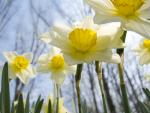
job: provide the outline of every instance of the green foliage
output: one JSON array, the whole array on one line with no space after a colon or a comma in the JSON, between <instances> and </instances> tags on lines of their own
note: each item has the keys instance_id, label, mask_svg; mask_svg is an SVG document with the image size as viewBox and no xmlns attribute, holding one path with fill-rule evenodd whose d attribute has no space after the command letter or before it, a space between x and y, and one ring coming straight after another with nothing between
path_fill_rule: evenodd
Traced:
<instances>
[{"instance_id":1,"label":"green foliage","mask_svg":"<svg viewBox=\"0 0 150 113\"><path fill-rule=\"evenodd\" d=\"M24 107L23 98L22 94L20 94L17 107L16 112L17 113L24 113Z\"/></svg>"},{"instance_id":2,"label":"green foliage","mask_svg":"<svg viewBox=\"0 0 150 113\"><path fill-rule=\"evenodd\" d=\"M26 99L25 112L25 113L29 113L30 109L29 111L30 107L30 103L29 98L29 93Z\"/></svg>"},{"instance_id":3,"label":"green foliage","mask_svg":"<svg viewBox=\"0 0 150 113\"><path fill-rule=\"evenodd\" d=\"M145 102L140 102L139 100L139 104L141 111L141 113L150 113L150 92L147 88L143 88L143 90L147 98L147 101Z\"/></svg>"},{"instance_id":4,"label":"green foliage","mask_svg":"<svg viewBox=\"0 0 150 113\"><path fill-rule=\"evenodd\" d=\"M49 100L48 105L48 113L52 113L53 112L51 100Z\"/></svg>"},{"instance_id":5,"label":"green foliage","mask_svg":"<svg viewBox=\"0 0 150 113\"><path fill-rule=\"evenodd\" d=\"M2 82L1 87L1 94L0 97L1 95L0 99L1 97L0 101L1 100L0 104L1 102L0 111L1 109L1 113L10 113L10 98L9 87L8 72L8 65L9 64L5 63L2 73L2 80L1 84Z\"/></svg>"},{"instance_id":6,"label":"green foliage","mask_svg":"<svg viewBox=\"0 0 150 113\"><path fill-rule=\"evenodd\" d=\"M150 91L146 88L145 90L143 87L143 90L148 100L149 102L150 100Z\"/></svg>"},{"instance_id":7,"label":"green foliage","mask_svg":"<svg viewBox=\"0 0 150 113\"><path fill-rule=\"evenodd\" d=\"M40 113L42 106L44 100L42 99L41 101L41 97L40 95L37 101L35 106L34 113Z\"/></svg>"}]
</instances>

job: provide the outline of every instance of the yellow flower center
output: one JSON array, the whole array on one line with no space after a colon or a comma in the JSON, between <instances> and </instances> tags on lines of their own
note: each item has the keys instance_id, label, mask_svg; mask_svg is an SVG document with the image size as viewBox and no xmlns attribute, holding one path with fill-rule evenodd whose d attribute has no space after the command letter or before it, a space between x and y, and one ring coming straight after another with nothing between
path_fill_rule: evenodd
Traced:
<instances>
[{"instance_id":1,"label":"yellow flower center","mask_svg":"<svg viewBox=\"0 0 150 113\"><path fill-rule=\"evenodd\" d=\"M145 41L144 39L143 45L145 48L150 49L150 40L146 39Z\"/></svg>"},{"instance_id":2,"label":"yellow flower center","mask_svg":"<svg viewBox=\"0 0 150 113\"><path fill-rule=\"evenodd\" d=\"M76 50L82 53L82 52L86 52L90 50L90 49L96 45L97 38L97 34L94 30L90 29L87 29L78 28L74 29L71 33L70 31L69 37L69 41L70 39L71 43Z\"/></svg>"},{"instance_id":3,"label":"yellow flower center","mask_svg":"<svg viewBox=\"0 0 150 113\"><path fill-rule=\"evenodd\" d=\"M29 63L28 59L27 59L23 56L18 56L14 59L13 64L14 65L12 65L15 72L21 72L21 70L26 69L28 67Z\"/></svg>"},{"instance_id":4,"label":"yellow flower center","mask_svg":"<svg viewBox=\"0 0 150 113\"><path fill-rule=\"evenodd\" d=\"M117 8L119 15L121 15L125 17L130 17L135 15L138 9L139 10L140 9L143 4L144 4L145 0L111 0L111 1L116 8Z\"/></svg>"},{"instance_id":5,"label":"yellow flower center","mask_svg":"<svg viewBox=\"0 0 150 113\"><path fill-rule=\"evenodd\" d=\"M63 68L65 63L64 59L62 55L56 55L52 57L51 62L51 66L56 69Z\"/></svg>"}]
</instances>

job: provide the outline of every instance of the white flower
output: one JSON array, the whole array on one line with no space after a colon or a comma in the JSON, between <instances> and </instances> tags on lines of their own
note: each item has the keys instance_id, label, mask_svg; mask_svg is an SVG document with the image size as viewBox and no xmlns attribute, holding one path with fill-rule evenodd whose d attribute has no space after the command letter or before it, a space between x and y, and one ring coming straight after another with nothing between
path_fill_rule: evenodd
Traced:
<instances>
[{"instance_id":1,"label":"white flower","mask_svg":"<svg viewBox=\"0 0 150 113\"><path fill-rule=\"evenodd\" d=\"M37 71L45 73L51 73L51 78L58 84L62 84L68 74L73 74L75 71L75 66L69 66L65 61L63 55L59 52L61 51L55 48L53 48L52 51L47 54L44 54L40 56L38 62Z\"/></svg>"},{"instance_id":2,"label":"white flower","mask_svg":"<svg viewBox=\"0 0 150 113\"><path fill-rule=\"evenodd\" d=\"M99 23L116 22L121 22L123 27L125 30L129 30L134 31L140 34L141 34L147 38L150 37L150 22L147 20L150 19L150 0L84 0L95 10L96 14L94 20L95 18L95 22Z\"/></svg>"},{"instance_id":3,"label":"white flower","mask_svg":"<svg viewBox=\"0 0 150 113\"><path fill-rule=\"evenodd\" d=\"M136 53L139 57L139 61L140 65L149 64L150 62L150 40L146 39L142 40L140 44L132 50L136 52Z\"/></svg>"},{"instance_id":4,"label":"white flower","mask_svg":"<svg viewBox=\"0 0 150 113\"><path fill-rule=\"evenodd\" d=\"M53 101L57 101L53 99L55 98L49 97L48 98L47 102L43 104L43 108L42 109L43 113L48 113L48 105L50 100L51 104L52 108L51 107L51 112L54 113L54 108L53 108L55 105L54 106L55 102ZM68 111L64 106L64 102L63 98L59 98L58 112L59 113L70 113Z\"/></svg>"},{"instance_id":5,"label":"white flower","mask_svg":"<svg viewBox=\"0 0 150 113\"><path fill-rule=\"evenodd\" d=\"M112 51L113 48L122 48L125 46L124 45L120 39L120 36L121 38L123 32L120 28L120 24L116 24L110 23L112 24L107 24L99 26L93 23L93 19L91 17L87 17L81 22L75 23L72 27L64 25L58 24L60 25L55 25L52 32L46 33L42 36L44 40L45 42L45 40L52 45L58 47L64 55L65 60L71 65L84 63L86 62L88 63L97 60L97 61L106 62L118 63L120 62L120 58L117 54L113 54Z\"/></svg>"},{"instance_id":6,"label":"white flower","mask_svg":"<svg viewBox=\"0 0 150 113\"><path fill-rule=\"evenodd\" d=\"M32 53L25 53L21 55L19 55L15 52L4 52L4 56L8 62L8 67L9 73L8 71L9 76L11 79L15 79L17 77L25 84L27 84L29 81L29 79L35 77L35 69L31 66L32 56L33 56Z\"/></svg>"}]
</instances>

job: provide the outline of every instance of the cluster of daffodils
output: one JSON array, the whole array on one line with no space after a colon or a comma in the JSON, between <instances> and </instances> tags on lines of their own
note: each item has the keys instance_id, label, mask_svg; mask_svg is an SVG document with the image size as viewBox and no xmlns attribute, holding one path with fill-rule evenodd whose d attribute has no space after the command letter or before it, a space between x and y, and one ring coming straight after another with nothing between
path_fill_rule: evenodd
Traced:
<instances>
[{"instance_id":1,"label":"cluster of daffodils","mask_svg":"<svg viewBox=\"0 0 150 113\"><path fill-rule=\"evenodd\" d=\"M146 37L150 37L150 23L148 20L150 17L149 13L150 9L150 0L85 0L95 11L95 16L94 18L95 22L101 24L99 25L94 23L92 17L85 17L82 21L73 23L71 26L62 24L54 25L51 31L45 33L41 36L41 40L60 50L52 49L49 53L41 55L37 63L36 71L43 73L50 73L53 80L58 84L62 84L68 74L74 74L75 70L75 65L85 63L89 63L95 61L114 63L120 63L121 61L119 55L113 52L112 53L112 49L124 48L125 46L120 37L121 37L126 30L131 30L141 34ZM4 55L8 61L9 67L9 72L10 78L14 78L18 77L23 83L28 83L29 79L35 77L35 73L36 73L35 69L31 65L32 57L32 53L28 53L21 55L16 54L18 53L12 52L5 52ZM150 61L149 55L150 47L150 40L144 40L142 44L139 45L135 50L140 57L140 64L148 64ZM143 56L145 57L143 60Z\"/></svg>"},{"instance_id":2,"label":"cluster of daffodils","mask_svg":"<svg viewBox=\"0 0 150 113\"><path fill-rule=\"evenodd\" d=\"M58 84L62 84L65 79L65 77L69 74L73 74L75 71L75 66L69 66L64 59L63 55L57 51L59 51L59 50L55 48L52 48L52 51L47 54L44 54L40 56L38 62L37 61L37 66L36 68L31 65L33 64L31 64L33 56L32 53L27 53L20 55L19 55L15 52L4 52L4 55L8 62L9 70L9 78L12 79L19 78L22 83L27 84L29 83L30 78L34 78L36 74L36 72L49 73L51 73L51 78Z\"/></svg>"},{"instance_id":3,"label":"cluster of daffodils","mask_svg":"<svg viewBox=\"0 0 150 113\"><path fill-rule=\"evenodd\" d=\"M52 48L49 53L41 55L38 60L36 67L32 66L32 53L27 53L20 55L15 52L5 52L4 55L8 62L9 70L9 76L11 79L18 78L25 84L27 84L31 78L35 77L36 72L43 73L48 73L51 75L51 79L55 81L56 84L62 85L67 75L71 74L75 74L76 69L76 65L86 63L90 63L94 61L104 62L111 63L120 63L121 59L119 55L112 50L116 49L120 49L125 47L125 45L121 38L126 31L133 31L142 35L147 38L150 37L150 21L147 19L150 19L150 0L84 0L95 10L95 14L94 18L89 16L85 17L82 21L73 23L72 25L59 24L55 24L52 28L52 30L41 35L41 40L50 45ZM144 39L134 50L140 58L140 63L141 65L150 63L150 40ZM62 99L60 100L59 107L59 113L65 113L67 112L63 105ZM42 109L47 113L48 104Z\"/></svg>"},{"instance_id":4,"label":"cluster of daffodils","mask_svg":"<svg viewBox=\"0 0 150 113\"><path fill-rule=\"evenodd\" d=\"M122 29L126 30L127 31L133 31L140 34L145 38L149 38L150 36L150 20L149 22L150 16L150 0L85 0L95 11L95 15L94 19L96 23L105 24L103 23L114 22L120 22L121 24ZM141 65L148 64L150 63L150 40L148 39L143 39L139 46L134 49L134 50L137 54L140 57L139 62Z\"/></svg>"}]
</instances>

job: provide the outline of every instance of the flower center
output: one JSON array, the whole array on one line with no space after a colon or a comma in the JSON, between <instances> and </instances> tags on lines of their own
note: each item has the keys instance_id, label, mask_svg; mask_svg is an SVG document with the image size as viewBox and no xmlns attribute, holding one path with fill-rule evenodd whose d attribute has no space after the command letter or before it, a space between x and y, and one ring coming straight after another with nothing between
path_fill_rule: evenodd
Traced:
<instances>
[{"instance_id":1,"label":"flower center","mask_svg":"<svg viewBox=\"0 0 150 113\"><path fill-rule=\"evenodd\" d=\"M144 4L145 0L111 0L111 1L116 8L118 9L118 13L121 15L125 17L129 17L135 15L136 11L140 9L143 4Z\"/></svg>"},{"instance_id":2,"label":"flower center","mask_svg":"<svg viewBox=\"0 0 150 113\"><path fill-rule=\"evenodd\" d=\"M144 48L150 49L150 40L146 39L147 40L144 40L143 44Z\"/></svg>"},{"instance_id":3,"label":"flower center","mask_svg":"<svg viewBox=\"0 0 150 113\"><path fill-rule=\"evenodd\" d=\"M26 69L28 67L29 63L28 59L27 59L23 56L18 56L14 59L13 64L13 70L14 68L15 72L19 72L23 69Z\"/></svg>"},{"instance_id":4,"label":"flower center","mask_svg":"<svg viewBox=\"0 0 150 113\"><path fill-rule=\"evenodd\" d=\"M94 30L90 29L87 29L78 28L74 29L71 33L70 31L69 37L69 41L70 39L71 43L76 50L80 52L85 52L89 51L92 47L96 45L97 38L97 34Z\"/></svg>"},{"instance_id":5,"label":"flower center","mask_svg":"<svg viewBox=\"0 0 150 113\"><path fill-rule=\"evenodd\" d=\"M65 63L64 59L62 55L56 55L52 57L51 62L51 66L56 69L61 68L63 68Z\"/></svg>"}]
</instances>

